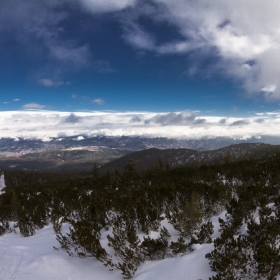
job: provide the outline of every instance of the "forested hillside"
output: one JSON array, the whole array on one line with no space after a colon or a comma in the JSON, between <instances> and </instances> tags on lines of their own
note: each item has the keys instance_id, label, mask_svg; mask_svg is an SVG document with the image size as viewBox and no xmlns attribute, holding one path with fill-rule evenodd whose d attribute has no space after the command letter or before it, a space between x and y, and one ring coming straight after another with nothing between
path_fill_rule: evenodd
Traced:
<instances>
[{"instance_id":1,"label":"forested hillside","mask_svg":"<svg viewBox=\"0 0 280 280\"><path fill-rule=\"evenodd\" d=\"M218 149L207 151L200 151L189 149L160 149L152 148L131 153L111 161L102 166L102 170L105 171L115 169L123 172L126 162L133 158L136 169L140 171L144 168L152 168L155 162L161 157L170 167L175 167L184 165L193 167L205 164L207 165L212 164L219 164L243 160L258 159L266 156L270 156L280 152L280 145L273 145L261 143L243 143L232 145Z\"/></svg>"},{"instance_id":2,"label":"forested hillside","mask_svg":"<svg viewBox=\"0 0 280 280\"><path fill-rule=\"evenodd\" d=\"M159 260L191 253L195 248L194 244L214 243L214 250L206 255L212 270L217 274L210 279L275 279L280 272L279 258L280 226L279 206L280 202L280 153L270 157L205 166L168 168L162 159L149 170L136 171L132 160L126 163L123 174L113 170L102 176L97 165L90 176L85 174L71 177L58 176L48 180L41 179L43 174L36 176L26 172L26 179L15 182L16 173L4 171L7 186L0 197L0 234L7 234L17 228L24 237L35 234L35 230L42 229L45 225L52 224L61 248L54 249L65 250L70 256L93 257L102 262L109 270L118 268L125 278L132 278L140 264L148 260ZM226 220L220 219L220 237L212 240L213 226L210 218L226 210ZM176 234L171 235L163 222L168 222ZM61 226L66 223L71 227L68 232L63 231ZM99 242L101 235L107 237L107 244ZM157 232L151 236L151 232Z\"/></svg>"}]
</instances>

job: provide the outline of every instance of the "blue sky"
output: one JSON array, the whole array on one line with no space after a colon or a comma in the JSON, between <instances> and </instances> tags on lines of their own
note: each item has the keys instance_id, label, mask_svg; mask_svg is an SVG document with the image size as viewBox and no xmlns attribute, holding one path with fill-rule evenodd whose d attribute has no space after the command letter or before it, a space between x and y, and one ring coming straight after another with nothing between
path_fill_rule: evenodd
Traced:
<instances>
[{"instance_id":1,"label":"blue sky","mask_svg":"<svg viewBox=\"0 0 280 280\"><path fill-rule=\"evenodd\" d=\"M78 112L110 112L118 113L136 112L145 112L152 115L143 116L143 126L154 123L162 125L202 125L196 118L211 122L207 117L217 117L216 122L226 131L234 122L243 126L264 122L257 119L263 115L268 124L273 117L273 128L279 115L280 93L279 67L280 63L280 5L278 0L265 1L261 0L231 0L227 1L191 0L52 0L48 1L28 0L0 1L0 112L23 112L34 110L53 112L68 112L68 116L79 116ZM161 113L168 117L168 122L157 119L156 115ZM259 135L262 129L261 125L255 132ZM18 119L13 117L10 113L9 121ZM170 112L179 115L180 121ZM61 114L60 123L65 123ZM209 131L209 127L205 126L205 130ZM197 135L204 135L201 131Z\"/></svg>"},{"instance_id":2,"label":"blue sky","mask_svg":"<svg viewBox=\"0 0 280 280\"><path fill-rule=\"evenodd\" d=\"M83 0L58 1L13 0L0 2L0 65L1 97L0 110L39 109L67 111L99 110L171 112L188 110L201 111L206 114L229 116L236 114L243 116L261 111L274 111L279 109L278 74L278 58L275 54L279 43L278 19L275 12L280 10L280 4L276 1L263 4L263 1L227 1L227 5L219 1L201 1L179 0L175 1L159 0L151 1L121 0L117 1ZM268 70L272 72L270 78L263 72ZM260 11L265 11L264 15L260 15Z\"/></svg>"}]
</instances>

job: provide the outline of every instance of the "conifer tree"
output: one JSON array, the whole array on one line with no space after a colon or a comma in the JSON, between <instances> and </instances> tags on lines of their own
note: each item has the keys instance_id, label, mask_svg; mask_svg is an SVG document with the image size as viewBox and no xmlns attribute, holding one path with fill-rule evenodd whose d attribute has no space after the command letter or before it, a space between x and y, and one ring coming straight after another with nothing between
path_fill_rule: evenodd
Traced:
<instances>
[{"instance_id":1,"label":"conifer tree","mask_svg":"<svg viewBox=\"0 0 280 280\"><path fill-rule=\"evenodd\" d=\"M96 163L94 163L92 170L94 180L95 179L96 179L101 175L101 171L100 166Z\"/></svg>"},{"instance_id":2,"label":"conifer tree","mask_svg":"<svg viewBox=\"0 0 280 280\"><path fill-rule=\"evenodd\" d=\"M183 205L182 209L178 209L175 204L166 214L167 217L176 230L178 230L183 237L191 238L195 234L196 234L202 224L204 215L199 196L197 193L193 192L191 196L190 201L188 201Z\"/></svg>"}]
</instances>

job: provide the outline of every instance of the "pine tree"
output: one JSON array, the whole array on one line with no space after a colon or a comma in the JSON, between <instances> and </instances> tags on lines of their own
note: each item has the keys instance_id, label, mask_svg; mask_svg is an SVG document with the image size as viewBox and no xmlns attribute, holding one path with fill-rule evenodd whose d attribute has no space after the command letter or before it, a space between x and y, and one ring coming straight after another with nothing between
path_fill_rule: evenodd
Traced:
<instances>
[{"instance_id":1,"label":"pine tree","mask_svg":"<svg viewBox=\"0 0 280 280\"><path fill-rule=\"evenodd\" d=\"M178 241L176 242L171 241L171 243L169 247L171 250L174 256L179 255L183 255L188 249L191 250L191 244L189 243L187 244L185 240L181 235L178 239Z\"/></svg>"},{"instance_id":2,"label":"pine tree","mask_svg":"<svg viewBox=\"0 0 280 280\"><path fill-rule=\"evenodd\" d=\"M25 212L21 205L21 203L15 191L12 192L12 197L11 204L13 211L13 215L16 221L19 228L20 232L22 236L27 237L34 234L36 232L35 231L32 224L29 220L29 218Z\"/></svg>"},{"instance_id":3,"label":"pine tree","mask_svg":"<svg viewBox=\"0 0 280 280\"><path fill-rule=\"evenodd\" d=\"M168 251L168 241L170 237L168 230L164 227L163 226L160 230L160 237L156 239L153 239L148 236L149 237L144 237L144 239L140 246L142 254L143 254L145 259L156 260L164 259L164 258Z\"/></svg>"},{"instance_id":4,"label":"pine tree","mask_svg":"<svg viewBox=\"0 0 280 280\"><path fill-rule=\"evenodd\" d=\"M96 163L94 163L92 170L94 180L95 178L96 180L99 176L100 178L101 172L100 166Z\"/></svg>"},{"instance_id":5,"label":"pine tree","mask_svg":"<svg viewBox=\"0 0 280 280\"><path fill-rule=\"evenodd\" d=\"M183 237L191 238L195 234L197 234L199 229L203 222L204 213L201 205L199 196L197 193L193 192L191 196L190 201L188 201L183 205L182 209L178 209L176 205L173 204L173 207L166 212L166 216L169 220L176 230L178 230Z\"/></svg>"},{"instance_id":6,"label":"pine tree","mask_svg":"<svg viewBox=\"0 0 280 280\"><path fill-rule=\"evenodd\" d=\"M108 241L109 241L108 246L113 248L115 252L115 256L117 257L118 263L114 266L121 270L123 275L125 279L129 279L133 277L139 265L144 261L142 255L140 251L140 241L136 234L135 228L131 227L127 227L124 220L117 218L114 223L113 228L113 236L107 235Z\"/></svg>"}]
</instances>

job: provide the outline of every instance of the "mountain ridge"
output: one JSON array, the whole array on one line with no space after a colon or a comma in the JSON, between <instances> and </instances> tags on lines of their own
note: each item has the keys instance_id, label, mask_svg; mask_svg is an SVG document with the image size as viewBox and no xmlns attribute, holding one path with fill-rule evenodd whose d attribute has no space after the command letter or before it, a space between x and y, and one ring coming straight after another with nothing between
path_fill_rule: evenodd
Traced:
<instances>
[{"instance_id":1,"label":"mountain ridge","mask_svg":"<svg viewBox=\"0 0 280 280\"><path fill-rule=\"evenodd\" d=\"M133 159L136 170L140 170L143 168L152 168L157 160L160 158L167 164L172 167L183 165L211 164L244 159L259 158L263 156L269 156L280 151L280 145L273 145L262 143L243 143L239 144L236 144L210 151L198 151L191 149L159 149L155 148L134 152L105 164L101 167L104 172L114 169L121 171L123 171L127 162L132 159Z\"/></svg>"},{"instance_id":2,"label":"mountain ridge","mask_svg":"<svg viewBox=\"0 0 280 280\"><path fill-rule=\"evenodd\" d=\"M240 147L244 147L245 151L249 149L250 145L254 145L250 148L253 152L255 148L268 150L272 147L277 147L277 145L255 142L257 139L250 143L246 140L236 140L224 138L188 140L180 140L163 138L121 137L112 137L98 136L86 138L79 136L74 137L54 138L48 141L22 139L0 138L0 167L7 169L17 169L47 171L84 170L91 170L93 163L97 163L104 170L116 169L123 170L123 167L128 160L136 154L136 168L140 169L144 166L151 168L157 158L162 157L170 166L174 166L188 164L195 164L212 163L225 157L225 149L230 146L239 147L240 151L233 151L234 158L244 154ZM138 163L138 154L150 153L147 158L143 159ZM131 153L131 155L117 161L116 160ZM232 145L225 145L236 141L239 143ZM213 157L213 153L218 154Z\"/></svg>"}]
</instances>

